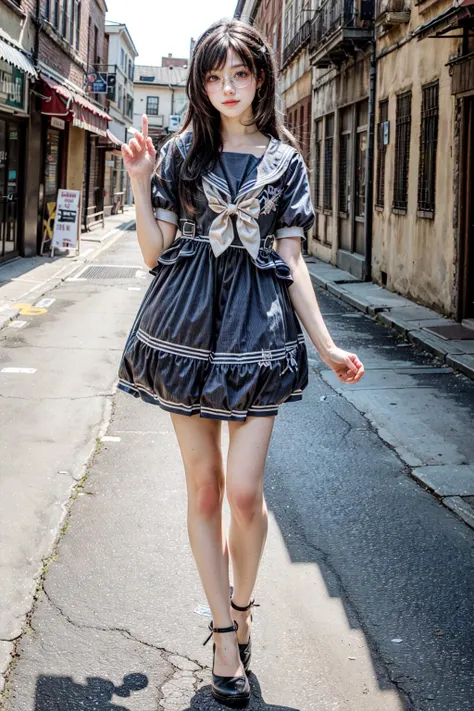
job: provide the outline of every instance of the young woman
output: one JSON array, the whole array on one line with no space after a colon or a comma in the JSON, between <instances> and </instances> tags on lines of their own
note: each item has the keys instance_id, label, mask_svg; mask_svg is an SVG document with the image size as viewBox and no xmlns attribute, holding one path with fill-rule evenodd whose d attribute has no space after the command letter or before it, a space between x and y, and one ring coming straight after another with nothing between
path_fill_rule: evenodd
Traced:
<instances>
[{"instance_id":1,"label":"young woman","mask_svg":"<svg viewBox=\"0 0 474 711\"><path fill-rule=\"evenodd\" d=\"M230 706L246 705L251 695L247 674L250 668L252 595L267 534L267 511L263 493L264 466L275 417L281 403L300 400L308 381L307 351L298 316L324 362L329 365L343 382L356 383L365 371L357 356L335 346L323 321L301 250L301 241L314 220L306 168L292 136L278 121L275 105L275 68L269 46L255 28L236 20L216 22L198 40L191 63L187 87L189 106L182 130L163 146L157 168L145 116L142 129L121 151L131 180L136 206L137 234L144 260L154 276L128 337L119 371L119 388L170 412L183 459L188 493L188 528L191 547L212 615L211 632L214 636L212 694L219 701ZM225 474L220 440L222 420L228 421L230 442ZM228 540L222 529L222 504L225 489L232 514ZM229 554L232 560L233 596L229 599Z\"/></svg>"}]
</instances>

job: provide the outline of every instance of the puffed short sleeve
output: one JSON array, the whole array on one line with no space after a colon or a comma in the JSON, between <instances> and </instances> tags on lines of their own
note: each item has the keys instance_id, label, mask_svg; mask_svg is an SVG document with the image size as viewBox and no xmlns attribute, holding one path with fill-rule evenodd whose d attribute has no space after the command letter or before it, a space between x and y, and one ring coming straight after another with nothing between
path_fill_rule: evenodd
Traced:
<instances>
[{"instance_id":1,"label":"puffed short sleeve","mask_svg":"<svg viewBox=\"0 0 474 711\"><path fill-rule=\"evenodd\" d=\"M311 191L306 168L303 158L296 152L289 165L284 178L285 184L279 201L275 235L277 239L288 237L304 237L306 231L310 229L314 221L315 217L311 199Z\"/></svg>"},{"instance_id":2,"label":"puffed short sleeve","mask_svg":"<svg viewBox=\"0 0 474 711\"><path fill-rule=\"evenodd\" d=\"M179 171L177 162L178 158L178 150L175 144L174 140L169 140L161 149L157 172L153 174L151 185L151 198L155 216L156 218L173 224L178 225L178 175Z\"/></svg>"}]
</instances>

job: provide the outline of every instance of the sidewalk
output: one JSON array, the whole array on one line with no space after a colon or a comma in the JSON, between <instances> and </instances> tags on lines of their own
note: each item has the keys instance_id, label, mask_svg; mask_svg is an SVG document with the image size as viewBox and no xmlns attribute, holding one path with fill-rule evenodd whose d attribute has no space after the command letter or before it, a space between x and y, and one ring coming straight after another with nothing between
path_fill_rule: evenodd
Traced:
<instances>
[{"instance_id":1,"label":"sidewalk","mask_svg":"<svg viewBox=\"0 0 474 711\"><path fill-rule=\"evenodd\" d=\"M310 256L306 261L314 285L327 289L330 293L357 309L374 317L383 324L401 333L410 341L422 347L448 365L474 380L474 331L472 340L458 340L441 338L428 330L433 327L450 325L459 327L459 323L444 317L434 311L413 302L374 283L361 282L350 273Z\"/></svg>"},{"instance_id":2,"label":"sidewalk","mask_svg":"<svg viewBox=\"0 0 474 711\"><path fill-rule=\"evenodd\" d=\"M185 477L169 414L116 391L116 376L123 345L152 276L138 273L142 258L135 234L128 231L96 260L96 269L60 283L43 317L27 316L28 325L18 331L7 327L0 333L0 362L36 370L32 374L0 373L0 418L5 462L0 475L0 552L5 571L0 577L0 689L2 711L113 711L222 711L209 695L212 648L202 644L208 633L209 612L187 538ZM472 711L474 643L472 531L438 500L415 482L412 467L451 470L473 460L474 382L442 366L324 289L318 289L318 298L327 326L341 348L356 348L368 371L356 387L340 383L308 342L309 382L302 402L284 405L277 419L266 468L265 492L269 513L269 534L255 593L259 606L254 618L251 711ZM224 462L230 438L223 426ZM113 265L128 273L113 276Z\"/></svg>"},{"instance_id":3,"label":"sidewalk","mask_svg":"<svg viewBox=\"0 0 474 711\"><path fill-rule=\"evenodd\" d=\"M52 258L48 256L15 259L0 267L0 329L8 325L23 311L31 309L32 302L36 302L39 298L55 288L81 266L93 260L102 251L107 248L120 237L124 230L134 229L135 223L135 209L128 207L123 214L115 215L106 219L104 228L97 228L90 232L82 234L80 240L80 254L76 255L72 250L69 255L59 254Z\"/></svg>"}]
</instances>

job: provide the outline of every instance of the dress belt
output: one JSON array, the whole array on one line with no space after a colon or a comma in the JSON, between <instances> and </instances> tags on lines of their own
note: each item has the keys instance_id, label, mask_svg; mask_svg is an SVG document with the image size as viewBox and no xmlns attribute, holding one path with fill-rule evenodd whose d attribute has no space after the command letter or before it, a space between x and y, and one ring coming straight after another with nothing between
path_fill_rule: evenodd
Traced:
<instances>
[{"instance_id":1,"label":"dress belt","mask_svg":"<svg viewBox=\"0 0 474 711\"><path fill-rule=\"evenodd\" d=\"M197 227L195 220L179 219L179 228L183 237L195 239L197 241L205 241L209 242L209 235L197 235L196 232ZM266 236L261 244L260 249L271 250L275 238L273 234ZM230 247L246 249L243 245L231 242Z\"/></svg>"}]
</instances>

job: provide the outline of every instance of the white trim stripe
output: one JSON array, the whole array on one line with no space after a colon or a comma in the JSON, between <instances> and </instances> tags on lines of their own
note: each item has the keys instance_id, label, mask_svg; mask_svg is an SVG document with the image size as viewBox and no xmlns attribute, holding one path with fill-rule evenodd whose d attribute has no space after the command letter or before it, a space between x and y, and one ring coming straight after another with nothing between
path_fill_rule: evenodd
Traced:
<instances>
[{"instance_id":1,"label":"white trim stripe","mask_svg":"<svg viewBox=\"0 0 474 711\"><path fill-rule=\"evenodd\" d=\"M283 227L276 230L276 239L291 237L297 237L304 238L304 229L299 226L292 226L290 227Z\"/></svg>"},{"instance_id":2,"label":"white trim stripe","mask_svg":"<svg viewBox=\"0 0 474 711\"><path fill-rule=\"evenodd\" d=\"M245 419L253 411L273 413L277 413L280 405L253 405L247 410L227 410L205 406L199 404L189 405L168 401L142 386L138 386L120 378L118 384L124 388L132 391L138 394L144 392L166 409L172 409L187 413L194 412L202 412L212 414L228 415L230 420L231 417ZM297 389L290 394L285 402L289 401L293 397L302 394L302 389Z\"/></svg>"},{"instance_id":3,"label":"white trim stripe","mask_svg":"<svg viewBox=\"0 0 474 711\"><path fill-rule=\"evenodd\" d=\"M178 226L178 217L176 213L170 210L162 208L156 208L154 212L155 218Z\"/></svg>"},{"instance_id":4,"label":"white trim stripe","mask_svg":"<svg viewBox=\"0 0 474 711\"><path fill-rule=\"evenodd\" d=\"M215 352L160 340L153 337L146 333L142 329L138 329L137 334L137 339L153 349L159 350L170 354L193 358L200 360L207 361L214 364L241 364L279 361L286 357L286 355L300 344L304 344L305 340L303 334L298 334L296 341L288 342L282 347L278 349L256 351L243 353Z\"/></svg>"}]
</instances>

